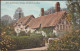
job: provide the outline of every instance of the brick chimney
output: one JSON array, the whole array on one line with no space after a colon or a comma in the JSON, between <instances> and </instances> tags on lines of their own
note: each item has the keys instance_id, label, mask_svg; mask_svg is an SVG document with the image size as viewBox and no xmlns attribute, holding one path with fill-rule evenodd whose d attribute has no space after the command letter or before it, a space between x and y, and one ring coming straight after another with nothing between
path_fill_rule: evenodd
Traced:
<instances>
[{"instance_id":1,"label":"brick chimney","mask_svg":"<svg viewBox=\"0 0 80 51\"><path fill-rule=\"evenodd\" d=\"M41 16L44 16L44 8L41 8Z\"/></svg>"},{"instance_id":2,"label":"brick chimney","mask_svg":"<svg viewBox=\"0 0 80 51\"><path fill-rule=\"evenodd\" d=\"M58 1L55 6L55 12L59 12L60 10L60 3Z\"/></svg>"},{"instance_id":3,"label":"brick chimney","mask_svg":"<svg viewBox=\"0 0 80 51\"><path fill-rule=\"evenodd\" d=\"M21 17L21 13L19 13L19 20Z\"/></svg>"}]
</instances>

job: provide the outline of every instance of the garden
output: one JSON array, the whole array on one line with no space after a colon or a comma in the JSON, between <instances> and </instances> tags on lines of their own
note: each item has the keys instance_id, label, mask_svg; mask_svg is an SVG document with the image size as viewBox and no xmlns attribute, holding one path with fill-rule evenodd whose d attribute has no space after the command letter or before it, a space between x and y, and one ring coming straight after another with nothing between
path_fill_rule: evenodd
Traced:
<instances>
[{"instance_id":1,"label":"garden","mask_svg":"<svg viewBox=\"0 0 80 51\"><path fill-rule=\"evenodd\" d=\"M80 50L80 20L78 21L78 19L80 19L80 2L78 0L75 0L75 2L73 0L67 0L66 2L67 2L67 9L69 10L67 12L68 12L67 17L66 19L67 21L71 22L72 25L71 25L72 26L72 30L70 30L72 32L66 33L63 36L59 37L59 40L53 40L52 43L49 44L48 50L70 50L70 51L79 51ZM77 21L78 21L78 22Z\"/></svg>"},{"instance_id":2,"label":"garden","mask_svg":"<svg viewBox=\"0 0 80 51\"><path fill-rule=\"evenodd\" d=\"M23 31L21 31L19 36L16 36L16 34L13 27L11 26L13 25L5 26L3 27L1 24L1 28L2 32L1 30L0 41L0 49L4 51L10 50L14 50L25 49L39 47L44 46L45 42L44 41L44 36L43 38L42 34L34 33L26 33Z\"/></svg>"},{"instance_id":3,"label":"garden","mask_svg":"<svg viewBox=\"0 0 80 51\"><path fill-rule=\"evenodd\" d=\"M4 25L4 23L0 21L0 50L4 51L13 50L27 49L32 48L40 47L45 46L45 42L49 41L48 40L48 38L57 38L60 40L53 39L55 40L51 40L53 41L49 44L47 49L50 50L73 50L77 51L80 50L80 21L79 19L79 23L77 22L79 18L80 19L80 2L77 0L76 1L75 3L73 0L69 0L65 1L67 2L66 6L67 4L67 12L66 10L67 13L66 18L67 16L66 20L69 22L71 22L72 30L69 31L71 32L62 31L65 33L61 35L63 36L60 36L52 35L53 31L52 30L52 26L51 28L47 28L43 29L45 28L40 28L37 30L46 32L47 36L47 37L42 36L42 34L33 32L34 33L27 32L29 33L26 33L23 31L22 30L19 34L19 36L15 36L17 35L15 31L14 30L13 24L8 25Z\"/></svg>"}]
</instances>

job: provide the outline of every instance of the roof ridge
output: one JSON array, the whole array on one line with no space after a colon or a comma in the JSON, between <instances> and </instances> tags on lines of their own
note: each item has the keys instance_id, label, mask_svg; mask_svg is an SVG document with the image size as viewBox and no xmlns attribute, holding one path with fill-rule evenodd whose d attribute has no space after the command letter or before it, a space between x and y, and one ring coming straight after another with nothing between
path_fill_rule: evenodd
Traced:
<instances>
[{"instance_id":1,"label":"roof ridge","mask_svg":"<svg viewBox=\"0 0 80 51\"><path fill-rule=\"evenodd\" d=\"M58 13L63 12L67 12L65 11L58 11L60 12L55 12L47 15L36 17L38 18L47 16Z\"/></svg>"}]
</instances>

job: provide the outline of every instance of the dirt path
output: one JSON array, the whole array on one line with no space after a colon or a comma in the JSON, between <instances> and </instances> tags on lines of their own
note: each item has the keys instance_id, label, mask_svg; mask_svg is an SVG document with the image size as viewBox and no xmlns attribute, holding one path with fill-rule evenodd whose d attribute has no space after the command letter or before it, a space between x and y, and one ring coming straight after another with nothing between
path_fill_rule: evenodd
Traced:
<instances>
[{"instance_id":1,"label":"dirt path","mask_svg":"<svg viewBox=\"0 0 80 51\"><path fill-rule=\"evenodd\" d=\"M28 51L31 50L29 51L34 50L47 50L48 45L46 43L44 47L40 47L28 49L16 50L19 51Z\"/></svg>"}]
</instances>

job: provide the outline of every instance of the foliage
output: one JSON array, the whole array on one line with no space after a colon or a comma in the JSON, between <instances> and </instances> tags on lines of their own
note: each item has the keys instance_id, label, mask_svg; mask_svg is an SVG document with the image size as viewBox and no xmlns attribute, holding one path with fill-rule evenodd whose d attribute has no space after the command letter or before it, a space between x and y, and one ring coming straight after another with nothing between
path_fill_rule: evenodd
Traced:
<instances>
[{"instance_id":1,"label":"foliage","mask_svg":"<svg viewBox=\"0 0 80 51\"><path fill-rule=\"evenodd\" d=\"M69 14L68 13L66 19L69 23L71 20L71 15Z\"/></svg>"},{"instance_id":2,"label":"foliage","mask_svg":"<svg viewBox=\"0 0 80 51\"><path fill-rule=\"evenodd\" d=\"M2 21L4 25L10 25L12 23L12 19L9 15L5 15L1 17L1 23Z\"/></svg>"},{"instance_id":3,"label":"foliage","mask_svg":"<svg viewBox=\"0 0 80 51\"><path fill-rule=\"evenodd\" d=\"M6 35L4 33L0 35L0 46L1 50L6 51L9 49L11 49L15 47L14 41L12 40L10 36Z\"/></svg>"},{"instance_id":4,"label":"foliage","mask_svg":"<svg viewBox=\"0 0 80 51\"><path fill-rule=\"evenodd\" d=\"M5 25L2 23L0 28L1 28L0 32L3 33L1 32L5 32L6 35L16 35L16 31L15 33L14 28L12 25Z\"/></svg>"},{"instance_id":5,"label":"foliage","mask_svg":"<svg viewBox=\"0 0 80 51\"><path fill-rule=\"evenodd\" d=\"M79 50L80 48L80 31L79 30L75 30L77 31L74 31L68 34L66 34L59 38L59 40L54 40L52 44L50 44L48 50Z\"/></svg>"},{"instance_id":6,"label":"foliage","mask_svg":"<svg viewBox=\"0 0 80 51\"><path fill-rule=\"evenodd\" d=\"M43 41L43 36L40 34L33 34L29 36L12 36L12 38L15 42L16 46L17 47L13 49L22 49L29 48L38 47L42 45Z\"/></svg>"},{"instance_id":7,"label":"foliage","mask_svg":"<svg viewBox=\"0 0 80 51\"><path fill-rule=\"evenodd\" d=\"M74 0L67 0L67 6L69 15L70 13L71 20L70 20L73 24L73 28L74 30L77 25L78 25L76 21L79 19L80 19L80 1L79 0L75 0L75 3ZM79 27L80 29L80 24Z\"/></svg>"},{"instance_id":8,"label":"foliage","mask_svg":"<svg viewBox=\"0 0 80 51\"><path fill-rule=\"evenodd\" d=\"M53 27L50 27L46 28L48 27L43 28L41 27L35 30L40 31L44 31L48 37L45 38L53 37L56 35L53 35Z\"/></svg>"},{"instance_id":9,"label":"foliage","mask_svg":"<svg viewBox=\"0 0 80 51\"><path fill-rule=\"evenodd\" d=\"M53 31L53 27L47 27L43 28L41 27L35 30L39 31L43 31L48 34L51 34Z\"/></svg>"},{"instance_id":10,"label":"foliage","mask_svg":"<svg viewBox=\"0 0 80 51\"><path fill-rule=\"evenodd\" d=\"M6 35L6 32L5 32L7 28L7 27L8 26L3 24L5 23L1 22L1 17L0 19L0 49L3 51L8 51L6 50L11 49L15 47L14 41L13 41L9 35Z\"/></svg>"},{"instance_id":11,"label":"foliage","mask_svg":"<svg viewBox=\"0 0 80 51\"><path fill-rule=\"evenodd\" d=\"M14 31L14 27L11 25L7 26L6 26L4 31L5 31L7 35L12 35L10 36L15 35L16 35L16 32Z\"/></svg>"},{"instance_id":12,"label":"foliage","mask_svg":"<svg viewBox=\"0 0 80 51\"><path fill-rule=\"evenodd\" d=\"M47 37L49 38L53 38L58 37L54 34L48 34Z\"/></svg>"},{"instance_id":13,"label":"foliage","mask_svg":"<svg viewBox=\"0 0 80 51\"><path fill-rule=\"evenodd\" d=\"M55 12L54 7L52 7L44 11L44 15L47 15Z\"/></svg>"},{"instance_id":14,"label":"foliage","mask_svg":"<svg viewBox=\"0 0 80 51\"><path fill-rule=\"evenodd\" d=\"M53 30L53 27L48 27L50 28L42 28L42 31L46 32L48 34L52 34Z\"/></svg>"},{"instance_id":15,"label":"foliage","mask_svg":"<svg viewBox=\"0 0 80 51\"><path fill-rule=\"evenodd\" d=\"M21 9L20 7L16 9L13 17L14 17L14 21L18 20L19 18L19 12L20 13L22 14L20 16L23 17L24 17L24 14L22 8Z\"/></svg>"},{"instance_id":16,"label":"foliage","mask_svg":"<svg viewBox=\"0 0 80 51\"><path fill-rule=\"evenodd\" d=\"M27 34L25 31L21 31L19 34L19 36L29 36L30 35L29 31Z\"/></svg>"},{"instance_id":17,"label":"foliage","mask_svg":"<svg viewBox=\"0 0 80 51\"><path fill-rule=\"evenodd\" d=\"M44 15L46 15L50 14L55 13L55 7L50 7L50 8L44 11ZM65 8L60 9L66 11L68 10Z\"/></svg>"}]
</instances>

